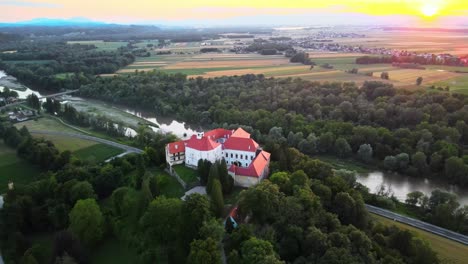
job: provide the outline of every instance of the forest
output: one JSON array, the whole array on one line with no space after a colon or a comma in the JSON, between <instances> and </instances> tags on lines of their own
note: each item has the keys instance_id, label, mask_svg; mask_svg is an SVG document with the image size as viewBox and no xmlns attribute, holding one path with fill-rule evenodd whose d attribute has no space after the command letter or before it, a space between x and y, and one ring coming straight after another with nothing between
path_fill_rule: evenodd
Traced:
<instances>
[{"instance_id":1,"label":"forest","mask_svg":"<svg viewBox=\"0 0 468 264\"><path fill-rule=\"evenodd\" d=\"M92 84L82 86L79 93L83 96L146 109L162 115L174 115L181 119L207 126L243 125L252 128L255 139L265 144L265 135L273 132L290 147L294 147L307 155L328 154L344 158L350 157L371 165L398 172L414 177L432 177L463 186L468 186L468 158L465 154L465 147L468 143L468 112L466 95L452 94L443 92L435 93L416 91L397 90L390 84L378 82L366 82L360 87L353 83L322 83L305 81L298 79L281 79L267 78L262 75L250 75L209 79L187 79L181 74L170 75L158 72L140 73L123 77L99 78Z\"/></svg>"},{"instance_id":2,"label":"forest","mask_svg":"<svg viewBox=\"0 0 468 264\"><path fill-rule=\"evenodd\" d=\"M64 42L60 42L41 41L39 42L23 42L14 44L15 53L0 53L0 68L10 75L14 76L20 81L35 88L56 91L63 89L76 89L83 85L91 82L95 75L99 74L112 73L134 61L135 57L132 51L124 47L116 51L98 51L94 45L68 44Z\"/></svg>"}]
</instances>

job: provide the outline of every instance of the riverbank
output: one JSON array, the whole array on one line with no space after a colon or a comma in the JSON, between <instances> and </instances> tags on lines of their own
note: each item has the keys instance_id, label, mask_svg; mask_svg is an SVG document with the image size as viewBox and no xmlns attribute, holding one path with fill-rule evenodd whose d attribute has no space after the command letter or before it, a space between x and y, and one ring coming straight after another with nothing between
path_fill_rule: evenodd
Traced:
<instances>
[{"instance_id":1,"label":"riverbank","mask_svg":"<svg viewBox=\"0 0 468 264\"><path fill-rule=\"evenodd\" d=\"M375 194L379 192L383 188L385 192L391 194L401 202L404 203L406 199L407 194L416 191L421 191L425 196L430 196L433 191L438 189L443 191L452 193L457 195L457 201L462 205L468 205L468 188L461 188L436 179L432 179L420 177L413 177L392 172L382 170L376 166L368 165L351 158L343 159L328 155L317 155L312 157L331 164L336 169L343 169L355 171L357 172L357 182L368 188L370 193Z\"/></svg>"}]
</instances>

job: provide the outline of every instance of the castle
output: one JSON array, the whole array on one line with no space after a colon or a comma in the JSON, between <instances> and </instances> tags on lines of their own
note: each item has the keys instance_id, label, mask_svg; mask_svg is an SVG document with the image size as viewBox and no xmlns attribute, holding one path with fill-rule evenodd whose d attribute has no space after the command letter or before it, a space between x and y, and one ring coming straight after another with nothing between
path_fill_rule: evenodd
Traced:
<instances>
[{"instance_id":1,"label":"castle","mask_svg":"<svg viewBox=\"0 0 468 264\"><path fill-rule=\"evenodd\" d=\"M229 174L233 177L235 185L245 187L249 187L258 183L269 174L270 153L262 150L257 142L250 137L250 134L241 128L235 130L228 130L219 128L206 132L200 132L186 140L170 143L166 147L166 161L170 166L184 163L189 167L197 167L199 160L208 160L213 163L218 160L224 159L228 167Z\"/></svg>"}]
</instances>

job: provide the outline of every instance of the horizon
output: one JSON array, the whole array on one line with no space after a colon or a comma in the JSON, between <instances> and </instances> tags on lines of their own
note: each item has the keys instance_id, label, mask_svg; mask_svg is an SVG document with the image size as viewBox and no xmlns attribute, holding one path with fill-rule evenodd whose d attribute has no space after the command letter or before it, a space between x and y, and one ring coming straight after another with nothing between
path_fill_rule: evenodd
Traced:
<instances>
[{"instance_id":1,"label":"horizon","mask_svg":"<svg viewBox=\"0 0 468 264\"><path fill-rule=\"evenodd\" d=\"M76 18L113 24L136 25L200 26L228 26L301 25L341 25L346 18L346 25L371 25L382 24L415 27L468 27L468 4L460 0L443 1L439 0L391 0L381 1L361 0L357 6L354 0L332 0L325 3L317 1L297 1L293 4L280 1L238 1L234 3L219 2L210 0L204 0L195 2L186 0L176 0L169 3L155 3L145 0L135 0L130 7L127 2L122 0L93 2L86 0L82 1L70 0L65 1L51 0L42 0L12 1L0 1L0 6L4 12L1 23L9 23L18 24L37 19L67 20Z\"/></svg>"}]
</instances>

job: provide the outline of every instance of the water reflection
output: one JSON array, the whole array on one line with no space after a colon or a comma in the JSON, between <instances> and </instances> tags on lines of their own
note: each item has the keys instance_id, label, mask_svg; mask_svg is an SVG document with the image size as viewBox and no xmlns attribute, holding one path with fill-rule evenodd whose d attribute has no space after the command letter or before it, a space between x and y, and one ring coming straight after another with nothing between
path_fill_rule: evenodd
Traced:
<instances>
[{"instance_id":1,"label":"water reflection","mask_svg":"<svg viewBox=\"0 0 468 264\"><path fill-rule=\"evenodd\" d=\"M142 111L138 111L126 108L128 109L121 109L126 112L136 116L143 119L147 120L147 121L157 125L159 129L155 127L150 127L155 131L160 131L164 133L168 133L170 132L182 139L186 139L197 132L189 125L184 122L180 122L170 118L157 117L146 112Z\"/></svg>"},{"instance_id":2,"label":"water reflection","mask_svg":"<svg viewBox=\"0 0 468 264\"><path fill-rule=\"evenodd\" d=\"M466 189L440 182L424 178L418 178L406 176L398 174L389 173L378 171L367 173L361 173L357 175L357 181L367 187L371 193L375 193L379 191L380 187L384 186L386 190L390 189L398 200L405 201L407 194L414 191L420 191L429 197L434 189L438 189L456 194L458 196L458 200L461 205L468 205L468 190Z\"/></svg>"}]
</instances>

